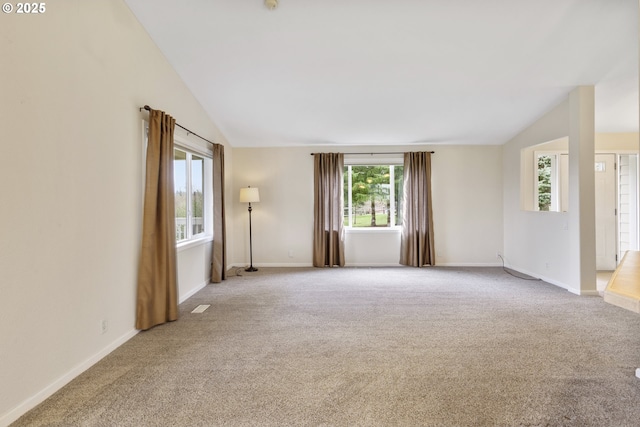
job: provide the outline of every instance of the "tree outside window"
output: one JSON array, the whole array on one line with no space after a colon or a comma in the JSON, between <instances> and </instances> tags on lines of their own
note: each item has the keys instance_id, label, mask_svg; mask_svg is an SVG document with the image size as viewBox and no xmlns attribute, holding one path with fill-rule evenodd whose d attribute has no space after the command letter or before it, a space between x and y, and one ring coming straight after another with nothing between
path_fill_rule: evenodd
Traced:
<instances>
[{"instance_id":1,"label":"tree outside window","mask_svg":"<svg viewBox=\"0 0 640 427\"><path fill-rule=\"evenodd\" d=\"M352 165L345 167L344 176L344 199L345 211L344 220L345 226L358 227L389 227L399 225L399 217L401 210L402 166L392 165Z\"/></svg>"},{"instance_id":2,"label":"tree outside window","mask_svg":"<svg viewBox=\"0 0 640 427\"><path fill-rule=\"evenodd\" d=\"M549 211L552 200L552 157L548 155L539 155L537 159L538 177L538 211Z\"/></svg>"}]
</instances>

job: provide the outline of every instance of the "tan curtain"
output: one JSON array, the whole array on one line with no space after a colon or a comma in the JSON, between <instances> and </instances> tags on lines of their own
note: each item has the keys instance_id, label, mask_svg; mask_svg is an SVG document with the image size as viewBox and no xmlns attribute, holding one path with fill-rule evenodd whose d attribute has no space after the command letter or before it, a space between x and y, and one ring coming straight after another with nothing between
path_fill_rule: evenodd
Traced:
<instances>
[{"instance_id":1,"label":"tan curtain","mask_svg":"<svg viewBox=\"0 0 640 427\"><path fill-rule=\"evenodd\" d=\"M168 321L178 320L178 303L176 257L174 185L173 168L173 138L175 119L161 111L150 110L147 152L142 244L138 275L136 328L145 330Z\"/></svg>"},{"instance_id":2,"label":"tan curtain","mask_svg":"<svg viewBox=\"0 0 640 427\"><path fill-rule=\"evenodd\" d=\"M212 265L211 274L211 282L218 283L226 279L226 231L224 185L224 177L225 173L224 166L224 146L216 143L213 147L213 225L214 228L213 233Z\"/></svg>"},{"instance_id":3,"label":"tan curtain","mask_svg":"<svg viewBox=\"0 0 640 427\"><path fill-rule=\"evenodd\" d=\"M343 200L343 181L344 155L340 153L315 153L314 158L314 226L313 249L313 263L314 267L335 266L345 266L344 251Z\"/></svg>"},{"instance_id":4,"label":"tan curtain","mask_svg":"<svg viewBox=\"0 0 640 427\"><path fill-rule=\"evenodd\" d=\"M427 152L410 152L404 154L404 172L403 189L404 197L400 260L400 264L410 266L420 267L426 265L435 265L434 239L432 213L431 182L431 154Z\"/></svg>"}]
</instances>

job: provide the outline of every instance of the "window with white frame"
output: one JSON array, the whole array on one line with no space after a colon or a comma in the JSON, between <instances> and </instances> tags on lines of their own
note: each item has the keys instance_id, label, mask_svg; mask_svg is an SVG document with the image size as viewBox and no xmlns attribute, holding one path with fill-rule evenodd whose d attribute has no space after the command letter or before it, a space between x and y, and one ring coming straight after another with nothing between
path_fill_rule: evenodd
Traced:
<instances>
[{"instance_id":1,"label":"window with white frame","mask_svg":"<svg viewBox=\"0 0 640 427\"><path fill-rule=\"evenodd\" d=\"M212 159L207 155L199 151L197 147L193 147L185 141L175 139L174 144L174 155L173 159L174 171L175 223L176 243L180 244L199 239L212 234L212 212L211 208L212 192ZM145 120L145 153L148 140L148 124Z\"/></svg>"},{"instance_id":2,"label":"window with white frame","mask_svg":"<svg viewBox=\"0 0 640 427\"><path fill-rule=\"evenodd\" d=\"M344 169L344 226L355 228L393 227L401 225L402 221L403 183L403 165L378 164L376 165L346 165Z\"/></svg>"},{"instance_id":3,"label":"window with white frame","mask_svg":"<svg viewBox=\"0 0 640 427\"><path fill-rule=\"evenodd\" d=\"M176 243L202 237L206 234L205 212L207 204L205 202L205 157L177 146L174 150L174 179L176 234Z\"/></svg>"},{"instance_id":4,"label":"window with white frame","mask_svg":"<svg viewBox=\"0 0 640 427\"><path fill-rule=\"evenodd\" d=\"M535 168L535 178L534 195L535 199L534 210L539 211L567 211L568 203L567 191L568 181L568 155L563 153L541 152L534 152Z\"/></svg>"},{"instance_id":5,"label":"window with white frame","mask_svg":"<svg viewBox=\"0 0 640 427\"><path fill-rule=\"evenodd\" d=\"M536 210L541 211L557 211L557 188L557 155L553 154L536 154L536 169L537 175L535 191L536 195Z\"/></svg>"},{"instance_id":6,"label":"window with white frame","mask_svg":"<svg viewBox=\"0 0 640 427\"><path fill-rule=\"evenodd\" d=\"M569 193L568 176L569 169L568 136L522 148L520 158L520 209L528 211L566 212L568 208Z\"/></svg>"}]
</instances>

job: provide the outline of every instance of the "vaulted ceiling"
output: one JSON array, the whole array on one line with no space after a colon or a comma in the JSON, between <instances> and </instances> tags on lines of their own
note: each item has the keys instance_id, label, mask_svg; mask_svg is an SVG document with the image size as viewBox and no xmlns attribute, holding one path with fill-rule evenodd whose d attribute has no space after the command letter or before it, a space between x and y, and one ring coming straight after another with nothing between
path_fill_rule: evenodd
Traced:
<instances>
[{"instance_id":1,"label":"vaulted ceiling","mask_svg":"<svg viewBox=\"0 0 640 427\"><path fill-rule=\"evenodd\" d=\"M502 144L539 118L578 85L596 85L596 132L638 132L638 0L280 0L277 9L268 10L261 0L125 0L143 26L233 147L328 145L463 144Z\"/></svg>"}]
</instances>

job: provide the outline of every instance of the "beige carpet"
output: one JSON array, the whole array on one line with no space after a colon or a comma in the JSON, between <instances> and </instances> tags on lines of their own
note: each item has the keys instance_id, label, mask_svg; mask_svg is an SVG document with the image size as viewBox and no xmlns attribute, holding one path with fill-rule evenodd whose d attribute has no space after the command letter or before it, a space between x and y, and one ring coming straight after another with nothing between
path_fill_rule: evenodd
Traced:
<instances>
[{"instance_id":1,"label":"beige carpet","mask_svg":"<svg viewBox=\"0 0 640 427\"><path fill-rule=\"evenodd\" d=\"M15 426L503 426L640 426L640 380L633 375L640 364L640 315L606 304L600 297L580 297L543 282L518 280L497 268L346 268L342 269L264 269L209 286L181 306L181 320L141 333L17 422ZM201 303L212 306L201 315L189 312Z\"/></svg>"}]
</instances>

